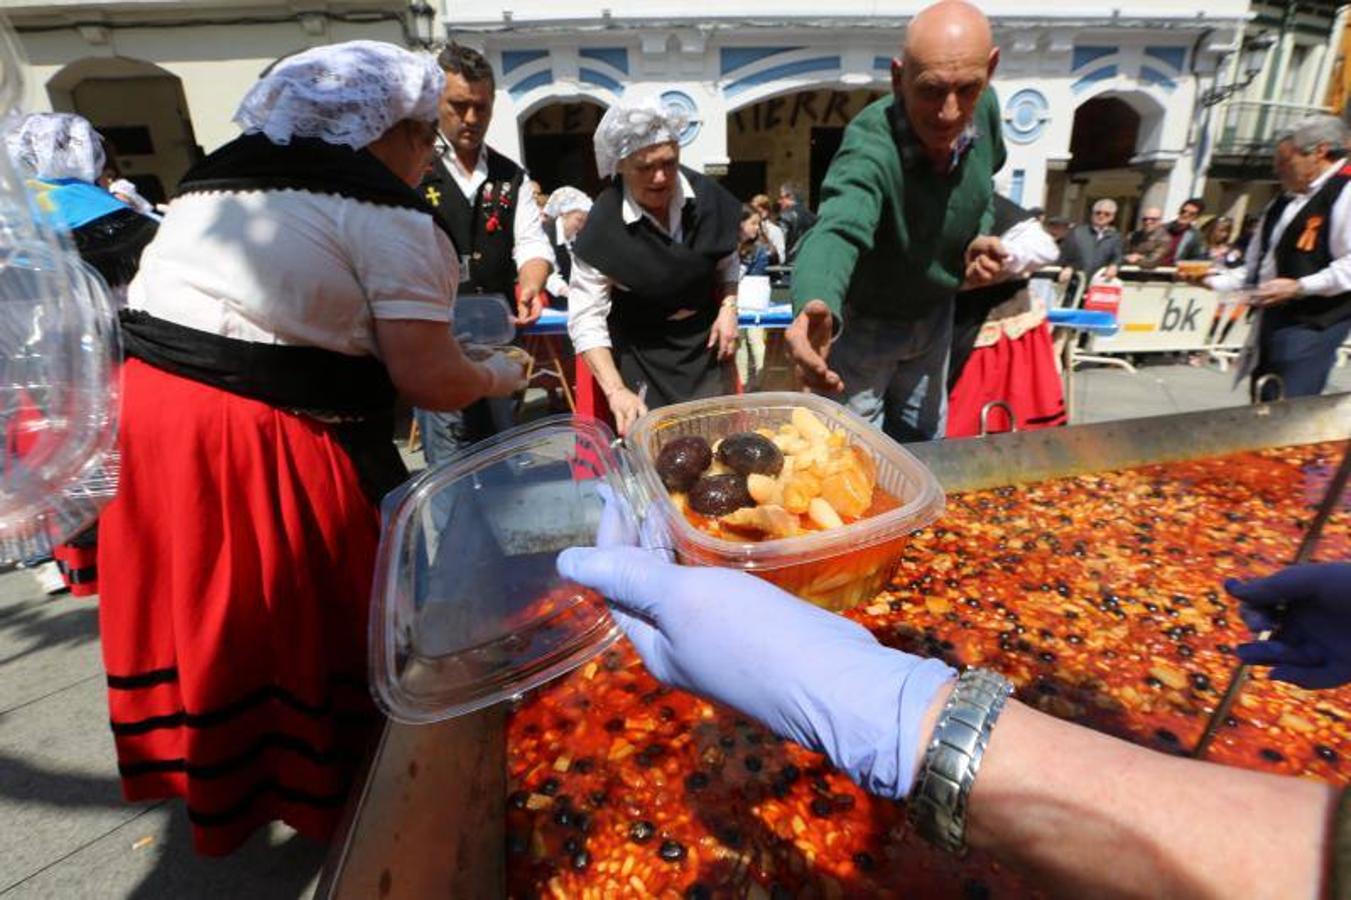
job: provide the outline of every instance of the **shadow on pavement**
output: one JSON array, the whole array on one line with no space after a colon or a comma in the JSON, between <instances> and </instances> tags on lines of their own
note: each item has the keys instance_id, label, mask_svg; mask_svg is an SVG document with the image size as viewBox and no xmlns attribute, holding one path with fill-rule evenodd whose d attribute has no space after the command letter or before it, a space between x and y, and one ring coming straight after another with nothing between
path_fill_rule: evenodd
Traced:
<instances>
[{"instance_id":1,"label":"shadow on pavement","mask_svg":"<svg viewBox=\"0 0 1351 900\"><path fill-rule=\"evenodd\" d=\"M125 896L131 900L174 900L189 897L205 900L246 897L250 900L291 900L309 896L326 855L326 846L278 826L260 828L247 843L232 855L220 858L201 857L193 850L191 832L185 809L181 801L169 801L171 812L167 829L157 836L155 867Z\"/></svg>"},{"instance_id":2,"label":"shadow on pavement","mask_svg":"<svg viewBox=\"0 0 1351 900\"><path fill-rule=\"evenodd\" d=\"M40 804L60 808L121 807L124 803L117 779L92 776L87 774L47 769L22 759L0 753L0 801L17 801L24 804Z\"/></svg>"},{"instance_id":3,"label":"shadow on pavement","mask_svg":"<svg viewBox=\"0 0 1351 900\"><path fill-rule=\"evenodd\" d=\"M11 663L37 652L63 647L78 647L98 640L98 608L96 602L81 599L68 601L75 605L53 615L43 602L23 604L0 613L0 638L6 646L19 646L15 650L0 658L0 666Z\"/></svg>"}]
</instances>

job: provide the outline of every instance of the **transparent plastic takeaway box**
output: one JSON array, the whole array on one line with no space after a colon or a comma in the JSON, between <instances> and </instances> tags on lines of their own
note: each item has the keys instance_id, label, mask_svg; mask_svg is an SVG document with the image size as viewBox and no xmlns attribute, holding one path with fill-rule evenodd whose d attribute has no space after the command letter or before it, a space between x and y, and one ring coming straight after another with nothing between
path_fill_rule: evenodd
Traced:
<instances>
[{"instance_id":1,"label":"transparent plastic takeaway box","mask_svg":"<svg viewBox=\"0 0 1351 900\"><path fill-rule=\"evenodd\" d=\"M540 685L585 663L614 643L620 634L600 596L560 577L555 568L557 553L570 546L594 544L603 503L600 487L607 484L618 496L626 495L624 465L608 427L588 418L554 417L504 433L418 475L385 500L383 530L374 580L369 648L371 680L378 702L393 719L408 723L433 722L481 709Z\"/></svg>"},{"instance_id":2,"label":"transparent plastic takeaway box","mask_svg":"<svg viewBox=\"0 0 1351 900\"><path fill-rule=\"evenodd\" d=\"M887 583L911 533L937 520L946 505L943 491L929 469L903 447L839 404L816 395L782 392L721 397L658 408L637 421L626 440L634 473L650 503L644 512L664 530L679 560L687 563L738 568L751 572L819 606L840 612L874 597ZM793 410L801 406L811 411L831 429L844 429L850 442L868 453L877 464L877 486L899 502L894 508L835 529L761 542L741 542L714 537L693 527L672 501L657 475L655 461L664 443L681 436L702 436L711 443L732 434L788 424Z\"/></svg>"}]
</instances>

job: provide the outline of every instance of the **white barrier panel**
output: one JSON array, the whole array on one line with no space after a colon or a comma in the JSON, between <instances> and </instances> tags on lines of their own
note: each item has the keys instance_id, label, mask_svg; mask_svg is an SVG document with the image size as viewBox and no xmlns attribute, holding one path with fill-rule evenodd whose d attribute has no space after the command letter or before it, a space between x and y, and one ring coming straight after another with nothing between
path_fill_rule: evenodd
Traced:
<instances>
[{"instance_id":1,"label":"white barrier panel","mask_svg":"<svg viewBox=\"0 0 1351 900\"><path fill-rule=\"evenodd\" d=\"M1127 282L1122 285L1121 300L1116 314L1121 327L1115 336L1092 336L1086 350L1091 353L1175 352L1207 349L1213 320L1220 302L1219 295L1205 287L1183 283L1157 282Z\"/></svg>"},{"instance_id":2,"label":"white barrier panel","mask_svg":"<svg viewBox=\"0 0 1351 900\"><path fill-rule=\"evenodd\" d=\"M1246 304L1230 302L1222 295L1217 310L1217 320L1212 341L1212 349L1237 351L1245 345L1252 326L1251 307Z\"/></svg>"}]
</instances>

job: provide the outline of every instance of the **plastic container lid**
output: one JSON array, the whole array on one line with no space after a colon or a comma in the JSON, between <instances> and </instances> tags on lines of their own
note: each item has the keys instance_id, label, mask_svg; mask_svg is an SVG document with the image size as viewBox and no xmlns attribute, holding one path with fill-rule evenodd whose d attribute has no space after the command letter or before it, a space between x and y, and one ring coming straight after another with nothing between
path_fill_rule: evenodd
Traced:
<instances>
[{"instance_id":1,"label":"plastic container lid","mask_svg":"<svg viewBox=\"0 0 1351 900\"><path fill-rule=\"evenodd\" d=\"M416 477L385 500L385 523L374 577L370 635L370 676L378 703L395 720L410 723L432 722L483 708L540 685L585 663L614 643L620 633L599 595L561 577L554 568L557 553L570 546L594 544L603 502L597 488L608 484L618 497L625 494L623 468L612 434L603 424L586 418L554 417L503 434Z\"/></svg>"},{"instance_id":2,"label":"plastic container lid","mask_svg":"<svg viewBox=\"0 0 1351 900\"><path fill-rule=\"evenodd\" d=\"M945 496L934 475L913 454L848 409L826 398L803 393L767 392L699 400L655 409L637 421L626 439L640 489L653 500L644 513L655 520L646 526L664 530L683 562L737 568L750 571L802 564L839 556L886 542L924 527L936 520L945 509ZM814 412L828 427L845 429L851 442L865 449L877 464L878 486L900 501L899 507L835 529L762 542L741 542L716 538L696 529L675 506L656 473L655 461L662 445L673 438L694 435L705 437L710 443L733 433L786 424L798 406Z\"/></svg>"},{"instance_id":3,"label":"plastic container lid","mask_svg":"<svg viewBox=\"0 0 1351 900\"><path fill-rule=\"evenodd\" d=\"M453 310L453 332L456 338L463 343L490 346L503 346L511 343L516 334L515 324L512 309L505 296L501 294L461 294L456 298Z\"/></svg>"}]
</instances>

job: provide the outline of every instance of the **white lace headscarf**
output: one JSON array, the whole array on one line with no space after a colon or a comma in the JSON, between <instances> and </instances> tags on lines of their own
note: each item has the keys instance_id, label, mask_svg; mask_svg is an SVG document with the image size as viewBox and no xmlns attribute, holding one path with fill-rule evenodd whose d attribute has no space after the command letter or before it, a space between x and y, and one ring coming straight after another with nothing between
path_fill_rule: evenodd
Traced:
<instances>
[{"instance_id":1,"label":"white lace headscarf","mask_svg":"<svg viewBox=\"0 0 1351 900\"><path fill-rule=\"evenodd\" d=\"M557 220L562 216L574 211L589 212L593 204L592 199L579 189L569 186L557 188L549 197L543 210L543 215L550 219Z\"/></svg>"},{"instance_id":2,"label":"white lace headscarf","mask_svg":"<svg viewBox=\"0 0 1351 900\"><path fill-rule=\"evenodd\" d=\"M434 123L437 118L437 103L444 84L444 74L431 55L417 53L383 42L362 40L313 48L279 61L249 89L233 119L247 133L261 133L275 144L289 144L292 138L319 138L327 143L361 149L371 143L404 118Z\"/></svg>"},{"instance_id":3,"label":"white lace headscarf","mask_svg":"<svg viewBox=\"0 0 1351 900\"><path fill-rule=\"evenodd\" d=\"M27 175L45 179L72 178L91 183L95 183L102 173L106 159L101 139L89 121L78 115L70 113L31 113L21 119L5 136L10 155Z\"/></svg>"},{"instance_id":4,"label":"white lace headscarf","mask_svg":"<svg viewBox=\"0 0 1351 900\"><path fill-rule=\"evenodd\" d=\"M614 177L621 161L637 151L656 145L671 142L678 142L679 136L689 122L684 112L664 104L655 95L632 100L623 99L608 109L597 128L594 139L598 172L602 178Z\"/></svg>"}]
</instances>

